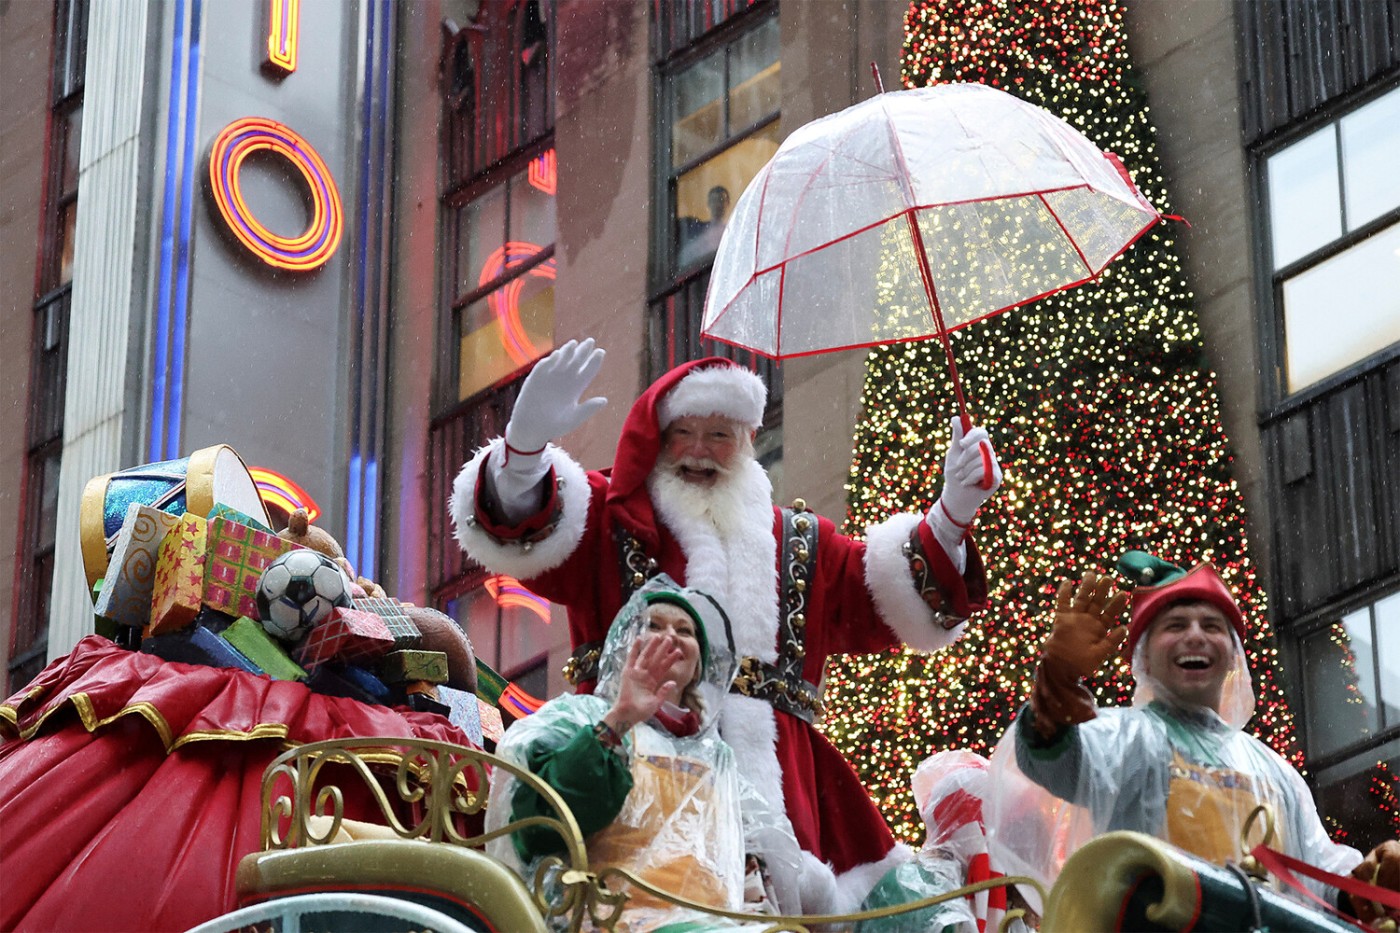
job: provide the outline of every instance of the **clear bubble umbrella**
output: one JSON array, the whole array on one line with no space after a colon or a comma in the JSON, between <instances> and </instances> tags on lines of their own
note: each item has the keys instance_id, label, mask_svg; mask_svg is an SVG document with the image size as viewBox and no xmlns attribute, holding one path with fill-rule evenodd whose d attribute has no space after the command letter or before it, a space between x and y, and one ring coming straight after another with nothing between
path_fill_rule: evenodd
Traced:
<instances>
[{"instance_id":1,"label":"clear bubble umbrella","mask_svg":"<svg viewBox=\"0 0 1400 933\"><path fill-rule=\"evenodd\" d=\"M1058 117L1007 93L981 84L950 84L883 94L795 130L740 196L717 250L702 326L703 336L776 359L938 337L946 349L960 412L967 425L966 407L947 335L952 330L1092 279L1163 216L1143 197L1116 156L1103 151Z\"/></svg>"}]
</instances>

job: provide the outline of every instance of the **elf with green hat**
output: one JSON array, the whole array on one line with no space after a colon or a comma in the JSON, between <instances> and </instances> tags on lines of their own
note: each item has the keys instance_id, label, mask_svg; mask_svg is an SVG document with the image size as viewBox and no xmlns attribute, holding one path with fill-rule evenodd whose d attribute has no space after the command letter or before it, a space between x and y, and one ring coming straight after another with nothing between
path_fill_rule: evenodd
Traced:
<instances>
[{"instance_id":1,"label":"elf with green hat","mask_svg":"<svg viewBox=\"0 0 1400 933\"><path fill-rule=\"evenodd\" d=\"M715 728L720 702L737 669L729 616L712 596L661 574L646 582L617 613L602 649L597 692L557 696L506 731L496 750L503 759L532 771L561 795L578 822L593 869L623 868L654 885L710 907L736 911L761 911L766 894L790 897L803 880L804 862L788 817L767 805L744 779L734 753ZM545 857L566 854L563 839L549 826L528 826L488 843L488 852L532 881ZM486 827L491 832L519 819L557 816L540 794L502 768L493 773ZM631 930L647 930L670 924L705 923L706 917L627 886L630 898L623 919Z\"/></svg>"},{"instance_id":2,"label":"elf with green hat","mask_svg":"<svg viewBox=\"0 0 1400 933\"><path fill-rule=\"evenodd\" d=\"M1267 805L1275 820L1271 847L1329 872L1345 874L1363 864L1359 851L1330 841L1303 778L1281 756L1242 729L1254 712L1254 695L1243 648L1245 615L1214 567L1207 562L1186 570L1136 550L1125 555L1117 569L1137 585L1130 593L1116 592L1111 579L1087 571L1077 586L1067 580L1059 588L1052 630L1044 643L1031 696L993 755L993 794L987 799L987 823L993 862L1008 874L1027 873L1051 883L1065 858L1091 837L1117 830L1144 831L1216 864L1241 860L1245 825L1258 805ZM1097 708L1082 679L1095 673L1122 645L1137 684L1131 708ZM1400 850L1377 847L1365 881L1372 881L1379 863ZM1315 884L1315 892L1356 912L1335 890ZM1248 845L1258 844L1262 831L1253 828ZM1399 859L1381 874L1397 874ZM1120 618L1130 604L1128 624Z\"/></svg>"}]
</instances>

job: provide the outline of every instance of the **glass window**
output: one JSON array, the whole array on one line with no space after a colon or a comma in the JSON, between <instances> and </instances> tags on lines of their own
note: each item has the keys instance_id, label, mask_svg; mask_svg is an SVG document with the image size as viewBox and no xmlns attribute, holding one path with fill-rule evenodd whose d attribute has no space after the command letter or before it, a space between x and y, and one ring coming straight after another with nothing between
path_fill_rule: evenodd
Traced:
<instances>
[{"instance_id":1,"label":"glass window","mask_svg":"<svg viewBox=\"0 0 1400 933\"><path fill-rule=\"evenodd\" d=\"M1376 652L1379 663L1379 691L1382 702L1383 721L1386 727L1400 726L1400 593L1395 593L1376 602L1373 607L1376 636Z\"/></svg>"},{"instance_id":2,"label":"glass window","mask_svg":"<svg viewBox=\"0 0 1400 933\"><path fill-rule=\"evenodd\" d=\"M774 122L679 176L676 181L677 218L675 235L679 265L688 267L714 254L726 224L733 202L751 179L773 155L781 141L779 125Z\"/></svg>"},{"instance_id":3,"label":"glass window","mask_svg":"<svg viewBox=\"0 0 1400 933\"><path fill-rule=\"evenodd\" d=\"M459 375L458 398L465 399L503 380L553 349L554 260L551 258L467 307L458 319L462 322L459 343Z\"/></svg>"},{"instance_id":4,"label":"glass window","mask_svg":"<svg viewBox=\"0 0 1400 933\"><path fill-rule=\"evenodd\" d=\"M1341 149L1343 156L1347 229L1357 229L1400 205L1400 172L1395 171L1395 156L1400 150L1400 89L1396 89L1357 110L1340 121Z\"/></svg>"},{"instance_id":5,"label":"glass window","mask_svg":"<svg viewBox=\"0 0 1400 933\"><path fill-rule=\"evenodd\" d=\"M665 222L669 224L668 253L659 267L691 274L713 256L733 205L753 177L773 155L782 139L779 117L780 91L779 30L776 15L761 15L753 21L753 25L733 39L661 78L669 105L669 151L663 158L667 165Z\"/></svg>"},{"instance_id":6,"label":"glass window","mask_svg":"<svg viewBox=\"0 0 1400 933\"><path fill-rule=\"evenodd\" d=\"M1400 836L1400 751L1391 745L1355 758L1318 776L1317 804L1333 840L1367 851L1376 841Z\"/></svg>"},{"instance_id":7,"label":"glass window","mask_svg":"<svg viewBox=\"0 0 1400 933\"><path fill-rule=\"evenodd\" d=\"M1304 678L1307 688L1307 730L1311 756L1324 756L1372 736L1380 729L1380 721L1375 675L1374 647L1369 607L1347 615L1339 622L1304 639L1302 643Z\"/></svg>"},{"instance_id":8,"label":"glass window","mask_svg":"<svg viewBox=\"0 0 1400 933\"><path fill-rule=\"evenodd\" d=\"M532 160L509 179L464 205L458 212L455 282L458 297L454 314L456 386L455 398L462 401L519 372L553 348L555 202L552 150Z\"/></svg>"},{"instance_id":9,"label":"glass window","mask_svg":"<svg viewBox=\"0 0 1400 933\"><path fill-rule=\"evenodd\" d=\"M1281 288L1286 339L1287 391L1296 392L1395 342L1400 340L1400 223L1357 243L1351 248L1283 281Z\"/></svg>"},{"instance_id":10,"label":"glass window","mask_svg":"<svg viewBox=\"0 0 1400 933\"><path fill-rule=\"evenodd\" d=\"M473 22L459 29L449 19L440 65L445 113L444 130L447 177L451 188L465 184L495 164L546 136L554 126L555 38L553 0L480 0Z\"/></svg>"},{"instance_id":11,"label":"glass window","mask_svg":"<svg viewBox=\"0 0 1400 933\"><path fill-rule=\"evenodd\" d=\"M77 188L80 159L82 120L82 108L80 103L64 117L64 132L62 138L63 153L60 184L62 195L68 195L75 193Z\"/></svg>"},{"instance_id":12,"label":"glass window","mask_svg":"<svg viewBox=\"0 0 1400 933\"><path fill-rule=\"evenodd\" d=\"M735 42L731 50L730 81L730 124L733 129L740 130L766 120L780 109L779 53L779 36L778 19L770 17L756 28L746 33Z\"/></svg>"},{"instance_id":13,"label":"glass window","mask_svg":"<svg viewBox=\"0 0 1400 933\"><path fill-rule=\"evenodd\" d=\"M449 603L447 611L469 635L476 656L502 675L512 679L539 666L551 643L549 602L527 591L513 578L493 575L486 578L481 585ZM543 697L545 688L541 685L539 694L522 682L522 687L537 697Z\"/></svg>"},{"instance_id":14,"label":"glass window","mask_svg":"<svg viewBox=\"0 0 1400 933\"><path fill-rule=\"evenodd\" d=\"M1272 269L1288 273L1274 278L1276 309L1282 319L1284 392L1302 390L1400 341L1400 224L1393 223L1400 209L1400 175L1392 167L1394 152L1400 149L1400 89L1395 89L1271 154L1265 162ZM1385 218L1393 222L1370 234L1359 232Z\"/></svg>"},{"instance_id":15,"label":"glass window","mask_svg":"<svg viewBox=\"0 0 1400 933\"><path fill-rule=\"evenodd\" d=\"M674 123L672 131L672 164L685 164L721 143L725 137L724 96L724 52L721 50L702 59L676 76L672 82Z\"/></svg>"},{"instance_id":16,"label":"glass window","mask_svg":"<svg viewBox=\"0 0 1400 933\"><path fill-rule=\"evenodd\" d=\"M1274 269L1281 268L1338 238L1342 233L1340 185L1337 169L1335 127L1329 126L1288 147L1268 160L1267 168Z\"/></svg>"}]
</instances>

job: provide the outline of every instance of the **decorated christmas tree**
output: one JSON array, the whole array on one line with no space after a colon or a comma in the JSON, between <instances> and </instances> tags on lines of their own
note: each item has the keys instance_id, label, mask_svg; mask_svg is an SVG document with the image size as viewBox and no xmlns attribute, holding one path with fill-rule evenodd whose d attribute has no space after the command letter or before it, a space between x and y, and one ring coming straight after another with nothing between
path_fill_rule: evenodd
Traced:
<instances>
[{"instance_id":1,"label":"decorated christmas tree","mask_svg":"<svg viewBox=\"0 0 1400 933\"><path fill-rule=\"evenodd\" d=\"M980 514L975 532L988 566L992 600L957 645L930 658L911 654L852 658L828 670L825 733L853 762L900 837L923 839L908 780L920 760L937 750L962 747L988 755L1029 693L1039 644L1048 630L1053 593L1059 582L1089 569L1109 573L1125 549L1138 548L1181 566L1212 560L1245 609L1251 637L1246 649L1259 705L1249 728L1297 765L1303 761L1276 677L1277 649L1245 536L1245 506L1222 425L1215 378L1204 362L1199 325L1174 241L1179 225L1158 223L1097 280L967 327L953 335L954 351L975 420L989 429L1005 469L1005 485ZM907 15L902 78L906 87L977 81L1008 91L1065 119L1102 148L1118 155L1148 199L1164 214L1172 209L1160 172L1145 94L1132 71L1121 5L1111 0L925 0ZM848 528L855 532L893 511L928 508L938 493L950 419L956 412L943 350L936 341L877 348L868 361L848 494ZM1132 681L1124 663L1091 685L1102 705L1123 705L1131 698Z\"/></svg>"}]
</instances>

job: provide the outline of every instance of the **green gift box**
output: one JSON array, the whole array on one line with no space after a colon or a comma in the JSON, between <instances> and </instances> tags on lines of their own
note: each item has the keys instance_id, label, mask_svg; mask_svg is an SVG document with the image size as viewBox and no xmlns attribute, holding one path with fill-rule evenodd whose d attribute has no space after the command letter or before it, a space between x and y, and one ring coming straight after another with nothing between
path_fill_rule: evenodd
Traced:
<instances>
[{"instance_id":1,"label":"green gift box","mask_svg":"<svg viewBox=\"0 0 1400 933\"><path fill-rule=\"evenodd\" d=\"M244 616L239 618L219 635L274 680L301 681L307 677L306 671L292 659L275 639L265 631L260 622Z\"/></svg>"},{"instance_id":2,"label":"green gift box","mask_svg":"<svg viewBox=\"0 0 1400 933\"><path fill-rule=\"evenodd\" d=\"M406 649L387 653L380 661L380 676L386 683L399 684L417 681L424 681L435 684L445 684L448 679L448 662L446 652L417 649Z\"/></svg>"}]
</instances>

